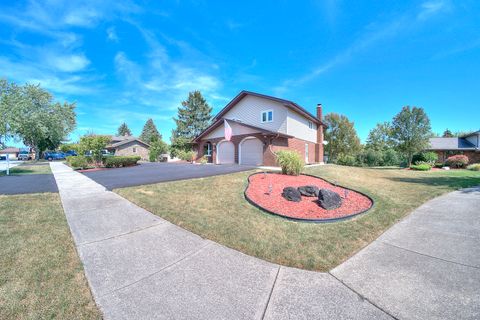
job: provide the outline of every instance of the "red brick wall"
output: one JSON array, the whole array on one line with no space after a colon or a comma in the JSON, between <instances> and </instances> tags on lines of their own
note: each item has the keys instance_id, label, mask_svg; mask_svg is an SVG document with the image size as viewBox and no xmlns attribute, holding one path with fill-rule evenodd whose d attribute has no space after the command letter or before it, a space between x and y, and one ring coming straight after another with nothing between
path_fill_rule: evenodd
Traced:
<instances>
[{"instance_id":1,"label":"red brick wall","mask_svg":"<svg viewBox=\"0 0 480 320\"><path fill-rule=\"evenodd\" d=\"M466 155L469 159L469 163L471 164L476 163L480 163L480 152L472 151L464 151L458 153ZM446 151L434 151L437 153L439 162L444 162L450 155L449 153L448 155Z\"/></svg>"}]
</instances>

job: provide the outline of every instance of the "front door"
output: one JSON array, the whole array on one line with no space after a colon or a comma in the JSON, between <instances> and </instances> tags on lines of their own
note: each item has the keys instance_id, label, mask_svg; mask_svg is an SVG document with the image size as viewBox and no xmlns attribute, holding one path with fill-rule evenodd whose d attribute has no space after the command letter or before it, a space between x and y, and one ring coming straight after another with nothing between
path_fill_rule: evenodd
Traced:
<instances>
[{"instance_id":1,"label":"front door","mask_svg":"<svg viewBox=\"0 0 480 320\"><path fill-rule=\"evenodd\" d=\"M204 151L203 153L206 158L208 163L212 163L213 162L212 151L212 144L209 142L207 142L204 146Z\"/></svg>"}]
</instances>

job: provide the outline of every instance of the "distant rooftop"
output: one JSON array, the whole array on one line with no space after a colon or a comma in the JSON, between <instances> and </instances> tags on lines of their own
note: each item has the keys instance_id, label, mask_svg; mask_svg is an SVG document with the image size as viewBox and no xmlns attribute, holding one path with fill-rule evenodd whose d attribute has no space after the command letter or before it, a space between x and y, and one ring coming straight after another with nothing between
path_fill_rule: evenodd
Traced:
<instances>
[{"instance_id":1,"label":"distant rooftop","mask_svg":"<svg viewBox=\"0 0 480 320\"><path fill-rule=\"evenodd\" d=\"M430 148L428 149L435 150L474 150L476 149L475 145L463 138L457 137L445 138L441 137L439 138L430 138Z\"/></svg>"}]
</instances>

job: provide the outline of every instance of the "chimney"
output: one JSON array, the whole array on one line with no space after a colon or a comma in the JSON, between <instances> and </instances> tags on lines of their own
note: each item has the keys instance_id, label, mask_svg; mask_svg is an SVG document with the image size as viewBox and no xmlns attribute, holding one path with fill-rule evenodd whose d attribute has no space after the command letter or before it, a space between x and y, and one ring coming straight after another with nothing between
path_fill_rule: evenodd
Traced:
<instances>
[{"instance_id":1,"label":"chimney","mask_svg":"<svg viewBox=\"0 0 480 320\"><path fill-rule=\"evenodd\" d=\"M318 104L317 105L317 120L318 118L321 122L322 120L322 104L320 103Z\"/></svg>"}]
</instances>

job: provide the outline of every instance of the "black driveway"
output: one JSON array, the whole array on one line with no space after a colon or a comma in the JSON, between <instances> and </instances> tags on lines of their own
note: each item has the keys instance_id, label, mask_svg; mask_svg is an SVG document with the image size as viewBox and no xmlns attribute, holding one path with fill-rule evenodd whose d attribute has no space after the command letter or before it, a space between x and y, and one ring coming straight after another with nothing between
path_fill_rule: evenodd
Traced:
<instances>
[{"instance_id":1,"label":"black driveway","mask_svg":"<svg viewBox=\"0 0 480 320\"><path fill-rule=\"evenodd\" d=\"M199 165L184 163L145 163L140 165L132 167L112 169L98 171L84 172L84 174L98 183L104 186L109 190L125 187L142 185L170 181L187 179L204 177L231 173L245 171L253 169L255 167L235 165Z\"/></svg>"},{"instance_id":2,"label":"black driveway","mask_svg":"<svg viewBox=\"0 0 480 320\"><path fill-rule=\"evenodd\" d=\"M0 194L5 194L9 195L16 194L35 193L52 192L58 192L57 185L53 174L27 174L24 175L0 176Z\"/></svg>"}]
</instances>

